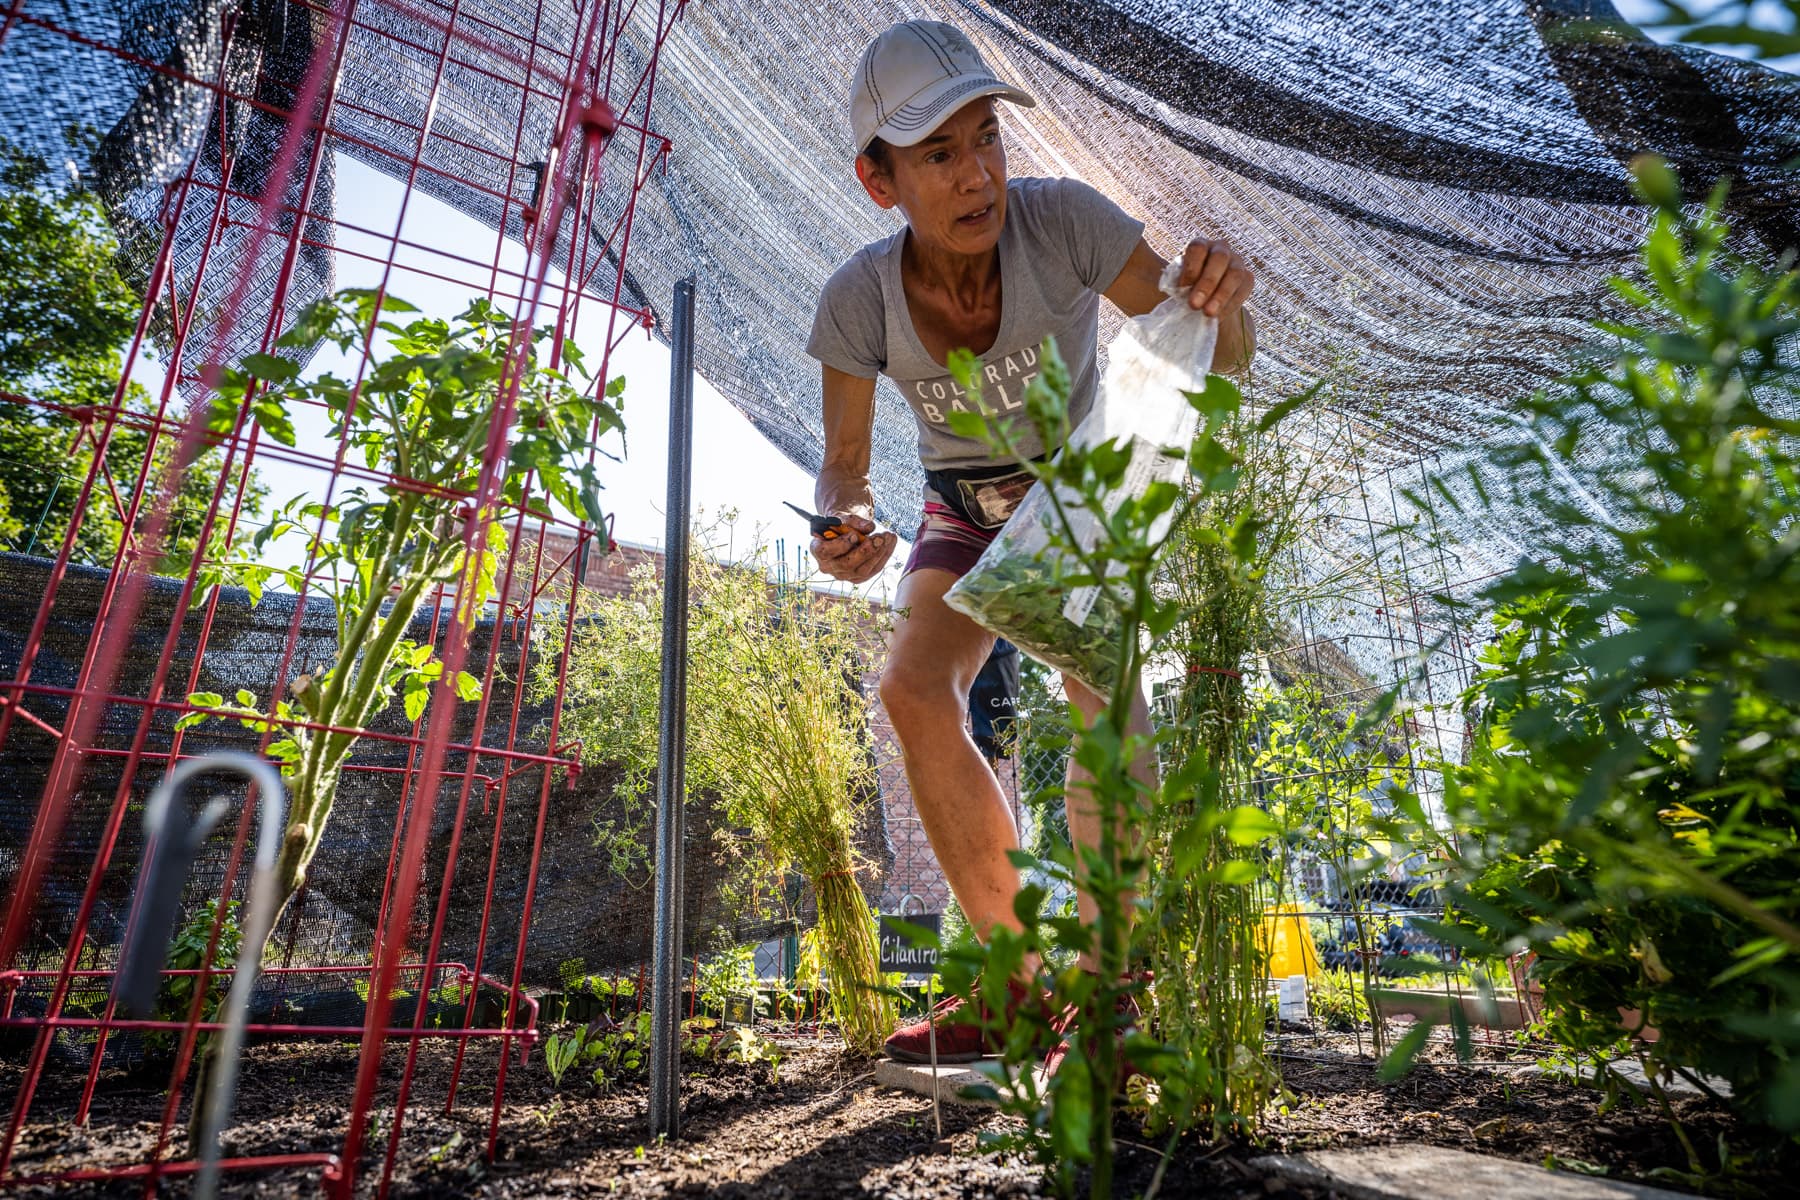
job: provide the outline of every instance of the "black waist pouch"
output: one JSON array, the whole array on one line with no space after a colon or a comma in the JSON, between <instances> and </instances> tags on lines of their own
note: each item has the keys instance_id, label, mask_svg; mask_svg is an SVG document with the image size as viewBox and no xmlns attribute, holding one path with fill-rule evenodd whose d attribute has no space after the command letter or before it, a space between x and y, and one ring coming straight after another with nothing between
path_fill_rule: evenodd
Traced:
<instances>
[{"instance_id":1,"label":"black waist pouch","mask_svg":"<svg viewBox=\"0 0 1800 1200\"><path fill-rule=\"evenodd\" d=\"M1008 520L1035 481L1030 473L1019 467L985 467L967 469L929 470L925 472L928 485L965 521L983 530L999 529ZM1032 461L1041 462L1046 455Z\"/></svg>"}]
</instances>

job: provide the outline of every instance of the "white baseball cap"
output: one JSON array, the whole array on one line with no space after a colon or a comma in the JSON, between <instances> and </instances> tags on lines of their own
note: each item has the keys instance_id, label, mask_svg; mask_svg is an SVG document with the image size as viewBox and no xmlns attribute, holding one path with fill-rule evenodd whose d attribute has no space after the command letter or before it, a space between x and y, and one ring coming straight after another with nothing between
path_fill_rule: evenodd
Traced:
<instances>
[{"instance_id":1,"label":"white baseball cap","mask_svg":"<svg viewBox=\"0 0 1800 1200\"><path fill-rule=\"evenodd\" d=\"M875 38L864 51L853 78L851 93L851 123L857 151L862 153L877 136L893 146L912 146L927 137L949 116L974 99L993 95L1030 108L1037 103L1031 95L995 76L962 30L943 22L914 20L894 25Z\"/></svg>"}]
</instances>

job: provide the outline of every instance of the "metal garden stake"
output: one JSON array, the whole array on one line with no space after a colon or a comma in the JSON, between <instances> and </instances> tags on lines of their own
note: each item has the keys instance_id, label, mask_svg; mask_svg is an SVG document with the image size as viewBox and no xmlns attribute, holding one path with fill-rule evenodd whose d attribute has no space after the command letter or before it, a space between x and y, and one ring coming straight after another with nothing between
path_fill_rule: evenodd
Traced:
<instances>
[{"instance_id":1,"label":"metal garden stake","mask_svg":"<svg viewBox=\"0 0 1800 1200\"><path fill-rule=\"evenodd\" d=\"M688 567L694 332L694 281L691 276L675 285L672 343L659 747L655 836L656 850L653 939L652 1020L650 1056L650 1123L652 1135L679 1136L679 1068L683 879Z\"/></svg>"},{"instance_id":2,"label":"metal garden stake","mask_svg":"<svg viewBox=\"0 0 1800 1200\"><path fill-rule=\"evenodd\" d=\"M136 890L135 918L127 935L115 988L120 1009L142 1019L152 1014L186 879L204 841L232 809L230 800L213 799L190 825L176 801L185 784L195 776L215 772L238 772L248 777L261 794L255 862L243 939L225 1006L225 1020L215 1061L217 1074L206 1093L197 1155L200 1165L193 1194L200 1200L213 1200L218 1190L219 1137L233 1108L240 1051L264 947L281 900L275 867L284 831L287 802L285 786L277 770L265 759L241 752L220 752L182 761L166 773L149 800L144 819L147 845Z\"/></svg>"}]
</instances>

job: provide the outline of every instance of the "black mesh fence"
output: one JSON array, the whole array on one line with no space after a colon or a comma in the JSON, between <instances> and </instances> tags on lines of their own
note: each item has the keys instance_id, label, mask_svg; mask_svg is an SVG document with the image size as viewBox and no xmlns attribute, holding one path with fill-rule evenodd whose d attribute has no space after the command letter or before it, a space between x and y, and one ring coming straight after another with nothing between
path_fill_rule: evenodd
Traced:
<instances>
[{"instance_id":1,"label":"black mesh fence","mask_svg":"<svg viewBox=\"0 0 1800 1200\"><path fill-rule=\"evenodd\" d=\"M519 697L522 620L481 623L470 646L470 662L481 662L495 637L501 641L489 703L508 720L489 720L479 755L465 745L475 705L458 705L410 942L419 955L443 894L445 929L440 958L511 980L542 806L541 852L522 967L525 985L554 986L572 961L589 973L635 966L647 958L651 940L651 847L634 868L620 874L595 843L596 822L628 823L614 771L600 765L541 789L543 767L522 756L544 754L548 703ZM178 711L158 708L149 717L134 770L126 771L146 706L121 700L106 709L35 911L31 937L17 967L57 967L112 820L118 820L117 839L98 882L83 965L109 966L123 932L142 844L142 806L161 776ZM356 748L306 885L272 940L271 964L302 966L366 963L386 890L399 820L414 784L412 730L396 704L374 726ZM8 893L37 814L56 740L35 722L58 729L81 662L108 575L93 568L70 567L34 668L20 706L30 715L13 726L0 779L0 893ZM787 910L775 889L761 911L725 894L734 861L721 852L720 821L707 796L690 800L685 881L687 952L767 939L808 913ZM254 608L242 592L226 590L215 614L195 689L229 695L244 687L263 701L274 682L293 613L293 597L271 592ZM0 554L0 670L11 678L49 576L47 560ZM114 689L120 697L147 699L178 591L177 580L155 581ZM327 601L310 601L300 619L294 669L334 654L335 624ZM193 873L183 910L190 915L218 893L231 840L229 828L214 834ZM255 750L259 734L230 722L212 721L184 732L183 757L226 748ZM203 612L186 617L163 700L183 700ZM879 804L869 804L858 839L875 887L887 862ZM461 845L447 894L441 890L461 807ZM515 706L519 717L518 758L501 753ZM431 637L429 612L410 631L421 642ZM187 802L195 804L223 789L196 786Z\"/></svg>"}]
</instances>

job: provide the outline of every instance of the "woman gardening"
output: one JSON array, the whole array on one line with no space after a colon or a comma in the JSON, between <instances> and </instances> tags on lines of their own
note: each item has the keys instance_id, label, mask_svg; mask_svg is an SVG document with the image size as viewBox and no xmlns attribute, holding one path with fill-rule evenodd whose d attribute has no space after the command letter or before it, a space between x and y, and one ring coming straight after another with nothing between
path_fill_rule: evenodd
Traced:
<instances>
[{"instance_id":1,"label":"woman gardening","mask_svg":"<svg viewBox=\"0 0 1800 1200\"><path fill-rule=\"evenodd\" d=\"M819 511L842 517L853 536L813 541L811 550L825 574L855 584L876 576L895 548L895 535L875 530L869 472L876 377L891 378L914 411L926 479L925 514L895 600L899 615L880 686L926 835L972 928L1018 927L1011 904L1021 882L1007 856L1018 839L999 785L963 726L965 698L995 638L944 602L944 594L978 559L1030 485L1017 462L996 460L982 442L951 433L947 414L970 409L945 364L951 351L965 347L980 359L984 402L999 413L1020 409L1044 339L1053 335L1070 369L1070 423L1086 415L1097 386L1098 301L1103 295L1129 317L1147 313L1164 299L1158 283L1166 263L1143 239L1143 226L1090 186L1072 179L1009 179L995 101L1034 106L1033 97L994 76L965 35L948 24L913 20L885 30L864 52L852 82L850 104L858 177L874 204L901 212L907 227L858 251L826 282L806 349L821 363L825 453L814 496ZM1219 319L1218 369L1241 373L1254 351L1254 325L1243 306L1254 284L1251 271L1226 240L1194 240L1184 251L1179 279L1191 306ZM982 1033L972 1025L946 1021L955 1000L929 1019L900 1029L885 1042L890 1057L925 1062L932 1023L940 1062L972 1061L984 1053ZM1099 817L1072 762L1066 804L1071 837L1080 847L1099 844ZM1104 706L1097 694L1065 676L1069 701L1089 720ZM1147 709L1140 695L1134 716L1135 732L1148 733ZM1025 1000L1025 984L1012 982L1014 1004ZM1058 447L1027 445L1026 451L1045 455ZM1092 904L1082 896L1082 914L1092 921Z\"/></svg>"}]
</instances>

